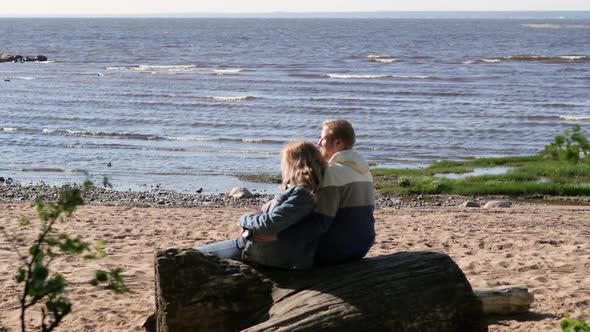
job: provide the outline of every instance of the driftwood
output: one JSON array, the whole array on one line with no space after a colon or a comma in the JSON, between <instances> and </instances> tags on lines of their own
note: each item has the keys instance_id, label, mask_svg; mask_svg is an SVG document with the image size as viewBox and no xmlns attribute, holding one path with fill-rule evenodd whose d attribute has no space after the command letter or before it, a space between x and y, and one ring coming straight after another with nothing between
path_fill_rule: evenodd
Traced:
<instances>
[{"instance_id":1,"label":"driftwood","mask_svg":"<svg viewBox=\"0 0 590 332\"><path fill-rule=\"evenodd\" d=\"M531 304L534 300L534 295L528 291L527 287L521 286L501 286L497 287L484 289L475 289L474 291L478 298L482 301L484 313L487 315L509 315L527 313Z\"/></svg>"},{"instance_id":2,"label":"driftwood","mask_svg":"<svg viewBox=\"0 0 590 332\"><path fill-rule=\"evenodd\" d=\"M222 259L190 249L169 249L156 254L156 313L145 327L160 332L181 331L329 331L487 331L482 305L462 272L448 255L432 252L408 252L368 259L353 263L307 271L282 271L259 267L254 268L236 261Z\"/></svg>"}]
</instances>

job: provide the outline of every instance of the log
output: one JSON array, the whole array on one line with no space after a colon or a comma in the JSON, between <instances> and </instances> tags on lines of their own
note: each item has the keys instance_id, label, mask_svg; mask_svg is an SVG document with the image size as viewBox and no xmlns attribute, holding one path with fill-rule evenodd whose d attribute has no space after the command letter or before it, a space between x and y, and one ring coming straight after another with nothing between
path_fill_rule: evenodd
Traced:
<instances>
[{"instance_id":1,"label":"log","mask_svg":"<svg viewBox=\"0 0 590 332\"><path fill-rule=\"evenodd\" d=\"M466 331L488 331L481 305L461 270L447 255L434 252L406 252L362 260L358 262L306 271L289 271L250 266L236 261L226 260L191 249L170 249L156 253L156 313L152 320L154 330L161 332L176 331L301 331Z\"/></svg>"},{"instance_id":2,"label":"log","mask_svg":"<svg viewBox=\"0 0 590 332\"><path fill-rule=\"evenodd\" d=\"M527 287L523 286L499 286L499 287L480 289L475 289L474 292L482 302L485 315L510 315L526 313L529 311L530 306L534 300L534 295L528 291Z\"/></svg>"}]
</instances>

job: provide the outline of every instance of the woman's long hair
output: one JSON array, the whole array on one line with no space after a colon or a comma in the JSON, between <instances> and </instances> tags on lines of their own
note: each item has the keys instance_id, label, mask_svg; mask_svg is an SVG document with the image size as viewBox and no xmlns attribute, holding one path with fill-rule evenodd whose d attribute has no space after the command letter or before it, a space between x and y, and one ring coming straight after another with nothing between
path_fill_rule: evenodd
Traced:
<instances>
[{"instance_id":1,"label":"woman's long hair","mask_svg":"<svg viewBox=\"0 0 590 332\"><path fill-rule=\"evenodd\" d=\"M326 167L326 163L322 156L320 151L316 145L310 142L303 140L289 142L281 152L281 161L282 179L281 190L287 189L289 185L305 185L314 195L318 188L322 179L324 170Z\"/></svg>"}]
</instances>

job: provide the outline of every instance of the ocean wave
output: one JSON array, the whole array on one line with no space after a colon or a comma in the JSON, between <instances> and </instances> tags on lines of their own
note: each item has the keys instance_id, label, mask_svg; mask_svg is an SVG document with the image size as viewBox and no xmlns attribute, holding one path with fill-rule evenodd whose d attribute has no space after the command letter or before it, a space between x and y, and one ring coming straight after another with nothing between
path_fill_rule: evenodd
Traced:
<instances>
[{"instance_id":1,"label":"ocean wave","mask_svg":"<svg viewBox=\"0 0 590 332\"><path fill-rule=\"evenodd\" d=\"M282 144L286 141L273 140L269 139L247 138L230 138L220 137L216 138L212 137L195 137L187 136L183 137L175 136L163 136L163 138L168 140L183 141L209 142L237 142L252 143L275 144Z\"/></svg>"},{"instance_id":2,"label":"ocean wave","mask_svg":"<svg viewBox=\"0 0 590 332\"><path fill-rule=\"evenodd\" d=\"M51 168L20 168L16 170L18 171L25 172L46 172L59 173L63 172L68 173L86 173L86 171L78 169L71 169Z\"/></svg>"},{"instance_id":3,"label":"ocean wave","mask_svg":"<svg viewBox=\"0 0 590 332\"><path fill-rule=\"evenodd\" d=\"M394 94L401 95L406 95L427 96L448 97L453 97L472 96L476 96L477 94L470 93L454 92L430 92L408 91L399 91Z\"/></svg>"},{"instance_id":4,"label":"ocean wave","mask_svg":"<svg viewBox=\"0 0 590 332\"><path fill-rule=\"evenodd\" d=\"M19 80L35 80L35 78L33 77L21 76L17 76L15 77L0 77L0 80L4 81Z\"/></svg>"},{"instance_id":5,"label":"ocean wave","mask_svg":"<svg viewBox=\"0 0 590 332\"><path fill-rule=\"evenodd\" d=\"M372 62L391 63L396 61L400 59L387 55L368 55L367 58Z\"/></svg>"},{"instance_id":6,"label":"ocean wave","mask_svg":"<svg viewBox=\"0 0 590 332\"><path fill-rule=\"evenodd\" d=\"M468 64L485 63L498 63L502 61L501 59L480 59L476 60L464 61L463 64Z\"/></svg>"},{"instance_id":7,"label":"ocean wave","mask_svg":"<svg viewBox=\"0 0 590 332\"><path fill-rule=\"evenodd\" d=\"M221 75L234 75L238 74L244 70L242 69L215 69L212 71L216 74Z\"/></svg>"},{"instance_id":8,"label":"ocean wave","mask_svg":"<svg viewBox=\"0 0 590 332\"><path fill-rule=\"evenodd\" d=\"M579 62L583 62L590 61L590 56L584 55L559 55L555 56L535 55L512 55L499 58L487 59L483 59L464 61L463 64L469 64L492 63L497 63L505 61L524 62L539 62L556 63Z\"/></svg>"},{"instance_id":9,"label":"ocean wave","mask_svg":"<svg viewBox=\"0 0 590 332\"><path fill-rule=\"evenodd\" d=\"M544 23L542 24L521 24L521 26L531 28L549 28L556 29L561 28L561 24L552 24Z\"/></svg>"},{"instance_id":10,"label":"ocean wave","mask_svg":"<svg viewBox=\"0 0 590 332\"><path fill-rule=\"evenodd\" d=\"M590 28L590 25L582 24L562 24L546 23L543 23L539 24L521 24L521 26L529 28L534 28L555 29L564 28L569 29L585 29Z\"/></svg>"},{"instance_id":11,"label":"ocean wave","mask_svg":"<svg viewBox=\"0 0 590 332\"><path fill-rule=\"evenodd\" d=\"M556 56L534 55L512 55L510 56L504 57L501 59L509 61L524 61L522 62L531 61L556 62L582 62L590 60L590 57L585 55L562 55Z\"/></svg>"},{"instance_id":12,"label":"ocean wave","mask_svg":"<svg viewBox=\"0 0 590 332\"><path fill-rule=\"evenodd\" d=\"M525 116L515 116L518 118L524 118L528 120L555 120L560 118L559 116L555 115L527 115Z\"/></svg>"},{"instance_id":13,"label":"ocean wave","mask_svg":"<svg viewBox=\"0 0 590 332\"><path fill-rule=\"evenodd\" d=\"M258 97L250 96L206 96L201 98L206 99L208 99L220 101L242 101L253 100L257 98ZM195 97L198 98L200 97Z\"/></svg>"},{"instance_id":14,"label":"ocean wave","mask_svg":"<svg viewBox=\"0 0 590 332\"><path fill-rule=\"evenodd\" d=\"M586 122L590 121L590 116L560 116L559 119L563 121L578 122Z\"/></svg>"},{"instance_id":15,"label":"ocean wave","mask_svg":"<svg viewBox=\"0 0 590 332\"><path fill-rule=\"evenodd\" d=\"M578 106L574 104L558 103L546 103L541 105L544 107L549 108L574 108L578 107Z\"/></svg>"},{"instance_id":16,"label":"ocean wave","mask_svg":"<svg viewBox=\"0 0 590 332\"><path fill-rule=\"evenodd\" d=\"M435 78L427 75L417 75L413 76L409 75L400 75L378 74L340 74L330 73L325 76L329 78L342 79L378 79L389 78L412 79L422 79Z\"/></svg>"},{"instance_id":17,"label":"ocean wave","mask_svg":"<svg viewBox=\"0 0 590 332\"><path fill-rule=\"evenodd\" d=\"M196 65L133 65L131 66L110 66L105 68L107 70L132 71L145 72L179 72L192 71L199 67Z\"/></svg>"},{"instance_id":18,"label":"ocean wave","mask_svg":"<svg viewBox=\"0 0 590 332\"><path fill-rule=\"evenodd\" d=\"M293 77L311 78L323 78L327 76L320 74L319 74L299 73L291 73L287 75Z\"/></svg>"},{"instance_id":19,"label":"ocean wave","mask_svg":"<svg viewBox=\"0 0 590 332\"><path fill-rule=\"evenodd\" d=\"M351 79L349 78L356 79L354 78L363 79L374 79L385 78L389 78L393 77L391 75L381 74L372 74L374 75L368 74L338 74L328 73L326 76L330 78L345 79Z\"/></svg>"},{"instance_id":20,"label":"ocean wave","mask_svg":"<svg viewBox=\"0 0 590 332\"><path fill-rule=\"evenodd\" d=\"M207 142L224 142L247 143L278 144L284 144L285 141L280 140L253 138L238 138L216 137L177 136L161 135L155 135L132 133L102 132L65 129L50 129L46 128L41 131L45 134L62 135L68 136L89 137L95 138L114 139L147 140L152 141L157 140L180 141ZM175 147L174 149L179 149Z\"/></svg>"},{"instance_id":21,"label":"ocean wave","mask_svg":"<svg viewBox=\"0 0 590 332\"><path fill-rule=\"evenodd\" d=\"M59 129L50 129L46 128L41 131L45 134L64 135L69 136L90 137L99 138L122 139L150 140L156 140L163 139L162 137L155 135L140 134L128 133L112 133L108 132L86 131L81 130Z\"/></svg>"}]
</instances>

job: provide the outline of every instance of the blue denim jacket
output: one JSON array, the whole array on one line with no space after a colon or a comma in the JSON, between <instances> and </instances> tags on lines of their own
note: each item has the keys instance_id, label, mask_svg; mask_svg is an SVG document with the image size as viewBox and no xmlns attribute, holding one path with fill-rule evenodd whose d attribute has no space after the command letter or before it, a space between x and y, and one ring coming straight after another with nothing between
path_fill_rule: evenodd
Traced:
<instances>
[{"instance_id":1,"label":"blue denim jacket","mask_svg":"<svg viewBox=\"0 0 590 332\"><path fill-rule=\"evenodd\" d=\"M311 192L304 186L296 185L276 195L267 213L254 213L242 215L239 220L239 225L249 230L254 235L275 235L282 231L287 232L289 227L303 220L313 211L314 201ZM242 254L242 259L258 263L262 265L290 269L307 269L312 267L319 236L268 242L256 242L249 238Z\"/></svg>"}]
</instances>

